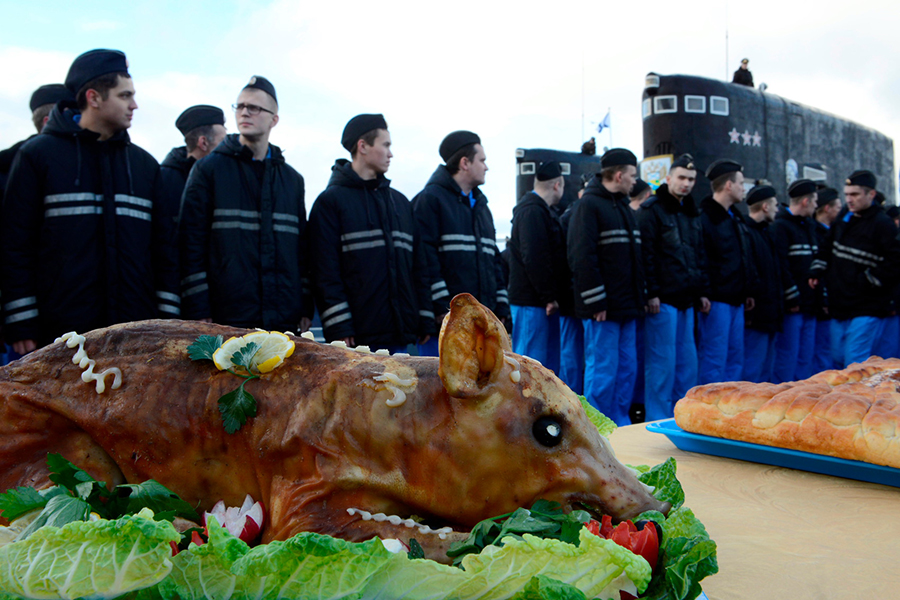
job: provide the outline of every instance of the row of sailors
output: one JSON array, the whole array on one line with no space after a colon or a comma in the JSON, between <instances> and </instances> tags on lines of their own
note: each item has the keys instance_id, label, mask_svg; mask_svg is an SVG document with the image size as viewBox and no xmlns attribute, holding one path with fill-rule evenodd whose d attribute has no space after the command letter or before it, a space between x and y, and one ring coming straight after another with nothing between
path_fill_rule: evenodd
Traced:
<instances>
[{"instance_id":1,"label":"row of sailors","mask_svg":"<svg viewBox=\"0 0 900 600\"><path fill-rule=\"evenodd\" d=\"M856 171L844 181L845 213L837 191L803 179L789 186L790 204L779 206L774 188L760 184L746 193L741 165L727 158L713 162L706 170L713 194L698 203L691 194L698 172L690 154L675 159L664 182L651 199L649 186L637 178L636 157L626 149L611 149L601 158L601 169L559 219L552 208L562 196L563 181L558 163L545 163L538 169L534 191L522 198L514 210L513 227L508 246L514 351L531 356L558 370L561 378L619 424L627 424L636 384L643 387L647 420L672 417L674 403L696 384L735 380L783 382L804 379L821 370L842 367L877 354L897 356L900 332L892 301L897 289L900 248L896 224L876 202L876 178L870 171ZM746 200L748 215L737 207Z\"/></svg>"},{"instance_id":2,"label":"row of sailors","mask_svg":"<svg viewBox=\"0 0 900 600\"><path fill-rule=\"evenodd\" d=\"M39 134L15 148L0 212L0 270L5 338L22 355L70 330L85 331L122 322L159 317L204 320L241 327L283 331L306 331L317 305L326 339L395 351L420 342L422 353L437 354L437 331L453 295L470 292L502 318L508 318L509 308L492 216L481 188L488 168L480 137L469 131L451 132L439 145L442 163L412 202L390 185L391 137L382 114L361 114L347 122L340 141L351 157L336 161L327 189L318 196L307 221L304 179L268 139L280 118L275 87L266 77L254 76L240 91L234 109L238 133L226 136L224 112L207 104L190 107L176 120L186 145L173 150L161 166L126 134L138 105L125 54L112 50L93 50L74 59L63 85L44 86L31 99Z\"/></svg>"}]
</instances>

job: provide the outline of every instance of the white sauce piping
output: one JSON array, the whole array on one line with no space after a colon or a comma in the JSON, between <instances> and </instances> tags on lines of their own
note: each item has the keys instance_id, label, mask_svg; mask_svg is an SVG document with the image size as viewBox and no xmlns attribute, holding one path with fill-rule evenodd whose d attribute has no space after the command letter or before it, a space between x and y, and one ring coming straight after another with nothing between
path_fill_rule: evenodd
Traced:
<instances>
[{"instance_id":1,"label":"white sauce piping","mask_svg":"<svg viewBox=\"0 0 900 600\"><path fill-rule=\"evenodd\" d=\"M521 379L520 365L518 361L508 356L504 355L504 360L513 367L513 372L512 370L510 374L510 378L513 383L518 383Z\"/></svg>"},{"instance_id":2,"label":"white sauce piping","mask_svg":"<svg viewBox=\"0 0 900 600\"><path fill-rule=\"evenodd\" d=\"M300 337L311 340L315 341L315 337L313 333L310 331L306 331L302 333Z\"/></svg>"},{"instance_id":3,"label":"white sauce piping","mask_svg":"<svg viewBox=\"0 0 900 600\"><path fill-rule=\"evenodd\" d=\"M388 516L383 513L379 513L373 514L365 510L353 508L347 508L348 515L359 515L365 521L372 520L376 522L387 522L395 526L400 525L413 529L418 529L419 533L424 534L437 534L440 539L444 540L448 534L454 531L449 527L445 527L435 530L426 525L419 524L411 519L403 519L399 516L393 515Z\"/></svg>"},{"instance_id":4,"label":"white sauce piping","mask_svg":"<svg viewBox=\"0 0 900 600\"><path fill-rule=\"evenodd\" d=\"M122 383L122 373L119 368L113 367L107 369L100 373L95 374L93 371L96 365L95 361L89 358L84 348L85 337L74 332L68 332L55 340L56 342L65 341L68 348L79 347L72 359L72 362L85 370L81 377L86 384L96 380L96 393L101 394L106 390L105 377L111 374L115 377L110 389L118 389Z\"/></svg>"},{"instance_id":5,"label":"white sauce piping","mask_svg":"<svg viewBox=\"0 0 900 600\"><path fill-rule=\"evenodd\" d=\"M416 383L416 379L402 379L394 373L384 372L383 374L373 377L374 381L380 382L385 384L385 388L393 393L393 397L385 401L385 404L390 407L396 407L402 405L406 400L406 395L405 391L399 388L409 388L414 387Z\"/></svg>"}]
</instances>

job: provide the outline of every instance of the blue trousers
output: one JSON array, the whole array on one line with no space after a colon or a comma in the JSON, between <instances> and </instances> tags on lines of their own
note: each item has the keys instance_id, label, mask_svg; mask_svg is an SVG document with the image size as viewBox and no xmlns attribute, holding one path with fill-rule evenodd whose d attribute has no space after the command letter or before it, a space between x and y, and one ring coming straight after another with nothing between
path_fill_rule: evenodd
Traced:
<instances>
[{"instance_id":1,"label":"blue trousers","mask_svg":"<svg viewBox=\"0 0 900 600\"><path fill-rule=\"evenodd\" d=\"M584 327L581 319L575 317L561 316L559 321L560 325L560 368L559 375L561 380L576 394L583 395L584 391Z\"/></svg>"},{"instance_id":2,"label":"blue trousers","mask_svg":"<svg viewBox=\"0 0 900 600\"><path fill-rule=\"evenodd\" d=\"M420 356L426 356L435 357L439 356L439 335L435 334L430 337L429 341L424 344L417 344L417 348Z\"/></svg>"},{"instance_id":3,"label":"blue trousers","mask_svg":"<svg viewBox=\"0 0 900 600\"><path fill-rule=\"evenodd\" d=\"M632 404L645 404L645 339L644 328L645 324L644 319L639 318L635 320L636 330L635 334L636 368L635 384L632 399Z\"/></svg>"},{"instance_id":4,"label":"blue trousers","mask_svg":"<svg viewBox=\"0 0 900 600\"><path fill-rule=\"evenodd\" d=\"M697 351L694 336L694 308L679 310L670 305L661 304L659 314L648 314L644 320L645 362L644 367L646 420L650 421L672 417L675 402L684 396L689 389L697 384L698 370Z\"/></svg>"},{"instance_id":5,"label":"blue trousers","mask_svg":"<svg viewBox=\"0 0 900 600\"><path fill-rule=\"evenodd\" d=\"M783 320L783 329L776 337L776 353L773 383L778 383L803 380L813 375L813 356L815 344L815 331L816 321L815 316L801 313L788 313Z\"/></svg>"},{"instance_id":6,"label":"blue trousers","mask_svg":"<svg viewBox=\"0 0 900 600\"><path fill-rule=\"evenodd\" d=\"M560 367L560 331L558 314L547 317L545 308L540 307L511 305L511 310L513 322L512 343L513 351L518 354L532 358L540 362L555 373L559 373Z\"/></svg>"},{"instance_id":7,"label":"blue trousers","mask_svg":"<svg viewBox=\"0 0 900 600\"><path fill-rule=\"evenodd\" d=\"M883 329L882 318L864 316L843 320L831 319L831 333L832 355L835 362L843 368L854 362L862 362L872 356L876 342L879 338Z\"/></svg>"},{"instance_id":8,"label":"blue trousers","mask_svg":"<svg viewBox=\"0 0 900 600\"><path fill-rule=\"evenodd\" d=\"M630 425L629 410L632 400L636 374L636 352L635 345L636 325L635 320L620 322L610 321L598 322L592 319L583 319L585 346L585 395L591 404L620 426Z\"/></svg>"},{"instance_id":9,"label":"blue trousers","mask_svg":"<svg viewBox=\"0 0 900 600\"><path fill-rule=\"evenodd\" d=\"M699 384L739 380L742 374L743 364L744 305L735 306L720 302L711 302L711 308L708 314L701 314L699 321Z\"/></svg>"},{"instance_id":10,"label":"blue trousers","mask_svg":"<svg viewBox=\"0 0 900 600\"><path fill-rule=\"evenodd\" d=\"M777 333L766 333L747 328L744 332L744 364L742 374L742 380L757 383L768 382L772 381L777 352L776 347Z\"/></svg>"},{"instance_id":11,"label":"blue trousers","mask_svg":"<svg viewBox=\"0 0 900 600\"><path fill-rule=\"evenodd\" d=\"M900 345L900 316L895 315L883 318L883 332L876 344L874 351L875 354L883 358L894 357L900 357L900 348L897 347Z\"/></svg>"},{"instance_id":12,"label":"blue trousers","mask_svg":"<svg viewBox=\"0 0 900 600\"><path fill-rule=\"evenodd\" d=\"M817 320L814 351L813 358L813 372L816 373L837 368L841 368L833 360L831 345L831 320Z\"/></svg>"}]
</instances>

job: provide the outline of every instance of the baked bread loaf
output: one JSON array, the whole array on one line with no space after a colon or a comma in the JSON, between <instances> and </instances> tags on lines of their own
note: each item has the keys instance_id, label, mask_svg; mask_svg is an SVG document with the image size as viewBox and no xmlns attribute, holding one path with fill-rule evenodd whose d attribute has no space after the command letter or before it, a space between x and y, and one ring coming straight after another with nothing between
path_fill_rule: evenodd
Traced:
<instances>
[{"instance_id":1,"label":"baked bread loaf","mask_svg":"<svg viewBox=\"0 0 900 600\"><path fill-rule=\"evenodd\" d=\"M686 431L718 437L803 451L900 468L900 359L884 359L873 357L863 363L855 363L842 370L825 371L806 380L781 384L738 382L717 383L694 387L676 405L674 411L676 423Z\"/></svg>"}]
</instances>

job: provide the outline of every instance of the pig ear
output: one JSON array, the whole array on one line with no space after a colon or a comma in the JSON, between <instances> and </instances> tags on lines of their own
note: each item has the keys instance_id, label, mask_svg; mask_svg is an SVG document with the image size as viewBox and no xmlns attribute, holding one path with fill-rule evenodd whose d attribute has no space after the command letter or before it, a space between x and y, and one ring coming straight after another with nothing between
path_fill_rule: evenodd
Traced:
<instances>
[{"instance_id":1,"label":"pig ear","mask_svg":"<svg viewBox=\"0 0 900 600\"><path fill-rule=\"evenodd\" d=\"M505 328L493 313L468 294L459 294L450 302L450 310L442 325L439 341L439 375L445 388L452 397L469 398L479 395L504 365L503 350L511 351L510 341Z\"/></svg>"}]
</instances>

